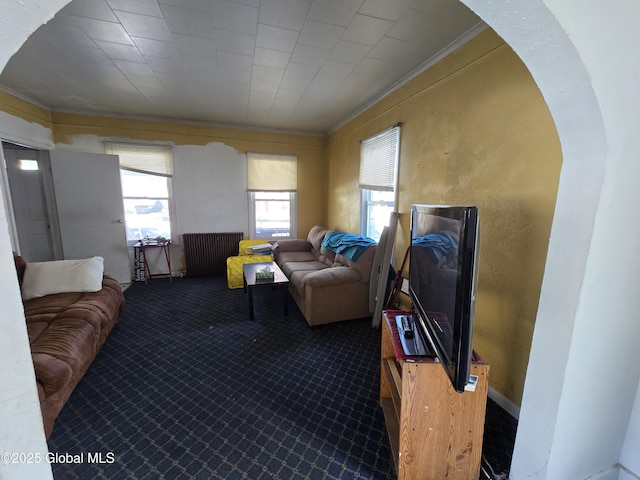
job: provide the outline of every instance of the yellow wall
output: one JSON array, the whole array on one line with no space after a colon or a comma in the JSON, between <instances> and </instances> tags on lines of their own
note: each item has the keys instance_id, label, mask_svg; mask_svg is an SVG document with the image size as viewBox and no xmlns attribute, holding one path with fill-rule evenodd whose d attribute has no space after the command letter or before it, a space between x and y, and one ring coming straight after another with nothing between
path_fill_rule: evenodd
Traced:
<instances>
[{"instance_id":1,"label":"yellow wall","mask_svg":"<svg viewBox=\"0 0 640 480\"><path fill-rule=\"evenodd\" d=\"M153 121L52 112L0 91L0 110L30 122L34 122L52 130L55 143L59 145L73 143L75 138L86 135L99 137L137 141L151 141L170 142L176 145L205 145L212 142L220 142L233 147L242 153L250 151L255 152L294 154L298 156L298 235L305 237L312 225L325 223L326 215L326 171L325 138L320 136L288 134L254 130L228 128L172 122Z\"/></svg>"},{"instance_id":2,"label":"yellow wall","mask_svg":"<svg viewBox=\"0 0 640 480\"><path fill-rule=\"evenodd\" d=\"M393 265L398 268L409 241L409 211L412 203L478 204L481 218L480 267L473 348L491 365L490 385L514 403L520 405L547 250L561 164L561 150L555 127L546 105L529 72L510 48L494 32L487 30L454 54L446 58L333 133L329 138L328 227L355 233L359 231L360 200L358 191L359 141L402 121L399 175L399 210L401 214Z\"/></svg>"},{"instance_id":3,"label":"yellow wall","mask_svg":"<svg viewBox=\"0 0 640 480\"><path fill-rule=\"evenodd\" d=\"M177 145L204 145L214 142L220 142L230 146L242 153L251 152L294 154L298 156L298 187L297 204L298 236L305 237L312 226L316 224L324 224L326 216L326 175L325 138L318 136L278 133L265 131L182 123L81 115L55 112L51 116L54 127L54 139L57 144L71 143L74 137L84 135L144 141L154 141L171 142Z\"/></svg>"},{"instance_id":4,"label":"yellow wall","mask_svg":"<svg viewBox=\"0 0 640 480\"><path fill-rule=\"evenodd\" d=\"M26 121L37 123L48 129L52 128L50 111L15 97L5 92L0 91L0 110L16 117L21 118Z\"/></svg>"}]
</instances>

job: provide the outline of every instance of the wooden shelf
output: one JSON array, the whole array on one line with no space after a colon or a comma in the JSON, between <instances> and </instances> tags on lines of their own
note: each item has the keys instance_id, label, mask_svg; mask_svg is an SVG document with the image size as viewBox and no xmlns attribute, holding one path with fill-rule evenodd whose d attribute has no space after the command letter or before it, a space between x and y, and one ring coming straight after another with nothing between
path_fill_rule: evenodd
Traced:
<instances>
[{"instance_id":1,"label":"wooden shelf","mask_svg":"<svg viewBox=\"0 0 640 480\"><path fill-rule=\"evenodd\" d=\"M397 347L399 340L394 315L408 312L385 311L382 315L382 329L380 401L399 479L441 480L445 478L466 480L479 478L487 392L489 366L480 362L473 363L470 374L479 376L475 391L456 392L440 363L433 359L407 358Z\"/></svg>"}]
</instances>

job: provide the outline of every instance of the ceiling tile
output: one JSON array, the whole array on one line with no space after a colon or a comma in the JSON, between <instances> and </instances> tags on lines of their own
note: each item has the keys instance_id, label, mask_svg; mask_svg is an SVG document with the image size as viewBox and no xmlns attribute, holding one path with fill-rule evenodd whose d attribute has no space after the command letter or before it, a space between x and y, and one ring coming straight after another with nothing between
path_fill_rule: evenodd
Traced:
<instances>
[{"instance_id":1,"label":"ceiling tile","mask_svg":"<svg viewBox=\"0 0 640 480\"><path fill-rule=\"evenodd\" d=\"M291 57L291 62L306 65L310 65L321 66L332 51L330 50L307 45L297 45Z\"/></svg>"},{"instance_id":2,"label":"ceiling tile","mask_svg":"<svg viewBox=\"0 0 640 480\"><path fill-rule=\"evenodd\" d=\"M280 83L279 81L274 81L263 79L257 79L253 78L251 82L251 92L259 92L264 93L275 94L278 90Z\"/></svg>"},{"instance_id":3,"label":"ceiling tile","mask_svg":"<svg viewBox=\"0 0 640 480\"><path fill-rule=\"evenodd\" d=\"M115 65L111 64L92 64L87 66L87 70L93 74L96 78L103 79L107 79L124 80L128 81L124 75Z\"/></svg>"},{"instance_id":4,"label":"ceiling tile","mask_svg":"<svg viewBox=\"0 0 640 480\"><path fill-rule=\"evenodd\" d=\"M163 5L168 5L201 12L205 12L210 13L211 7L210 0L158 0L162 10L164 11Z\"/></svg>"},{"instance_id":5,"label":"ceiling tile","mask_svg":"<svg viewBox=\"0 0 640 480\"><path fill-rule=\"evenodd\" d=\"M115 11L118 18L130 36L134 36L139 37L163 41L172 41L171 35L163 18L156 17L123 11Z\"/></svg>"},{"instance_id":6,"label":"ceiling tile","mask_svg":"<svg viewBox=\"0 0 640 480\"><path fill-rule=\"evenodd\" d=\"M294 50L299 34L299 32L282 28L275 27L267 25L259 24L256 39L256 46L290 53Z\"/></svg>"},{"instance_id":7,"label":"ceiling tile","mask_svg":"<svg viewBox=\"0 0 640 480\"><path fill-rule=\"evenodd\" d=\"M131 45L125 45L117 43L98 41L95 42L100 48L110 59L119 60L125 60L131 62L146 63L145 59L135 46Z\"/></svg>"},{"instance_id":8,"label":"ceiling tile","mask_svg":"<svg viewBox=\"0 0 640 480\"><path fill-rule=\"evenodd\" d=\"M284 69L254 65L252 72L252 80L266 80L279 83L282 79L284 74Z\"/></svg>"},{"instance_id":9,"label":"ceiling tile","mask_svg":"<svg viewBox=\"0 0 640 480\"><path fill-rule=\"evenodd\" d=\"M212 2L212 14L214 27L254 35L256 34L259 9L255 7L234 3L227 1Z\"/></svg>"},{"instance_id":10,"label":"ceiling tile","mask_svg":"<svg viewBox=\"0 0 640 480\"><path fill-rule=\"evenodd\" d=\"M259 7L261 2L261 0L230 0L234 3L235 3L252 6L255 7Z\"/></svg>"},{"instance_id":11,"label":"ceiling tile","mask_svg":"<svg viewBox=\"0 0 640 480\"><path fill-rule=\"evenodd\" d=\"M355 67L353 72L356 74L370 76L382 76L387 72L391 71L394 65L392 61L369 57L366 58Z\"/></svg>"},{"instance_id":12,"label":"ceiling tile","mask_svg":"<svg viewBox=\"0 0 640 480\"><path fill-rule=\"evenodd\" d=\"M145 63L141 63L128 61L124 60L114 60L114 64L129 78L130 75L144 76L155 77L153 70Z\"/></svg>"},{"instance_id":13,"label":"ceiling tile","mask_svg":"<svg viewBox=\"0 0 640 480\"><path fill-rule=\"evenodd\" d=\"M251 73L253 68L252 57L247 55L242 55L229 52L218 52L218 64L221 69L227 69L242 70Z\"/></svg>"},{"instance_id":14,"label":"ceiling tile","mask_svg":"<svg viewBox=\"0 0 640 480\"><path fill-rule=\"evenodd\" d=\"M249 98L249 110L263 109L267 109L267 113L271 107L275 98L275 93L262 92L258 91L251 91Z\"/></svg>"},{"instance_id":15,"label":"ceiling tile","mask_svg":"<svg viewBox=\"0 0 640 480\"><path fill-rule=\"evenodd\" d=\"M340 62L331 60L327 60L322 66L318 72L316 78L320 78L321 80L325 77L335 77L343 81L351 72L354 68L354 64Z\"/></svg>"},{"instance_id":16,"label":"ceiling tile","mask_svg":"<svg viewBox=\"0 0 640 480\"><path fill-rule=\"evenodd\" d=\"M76 18L77 23L84 31L88 36L94 40L132 45L132 42L128 34L122 25L118 23L104 21L81 17Z\"/></svg>"},{"instance_id":17,"label":"ceiling tile","mask_svg":"<svg viewBox=\"0 0 640 480\"><path fill-rule=\"evenodd\" d=\"M167 42L145 38L131 37L135 45L142 55L146 57L153 57L169 59L179 59L179 54L173 42Z\"/></svg>"},{"instance_id":18,"label":"ceiling tile","mask_svg":"<svg viewBox=\"0 0 640 480\"><path fill-rule=\"evenodd\" d=\"M183 8L178 8L173 6L163 5L161 7L169 32L205 38L213 38L213 23L212 18L209 12L205 12Z\"/></svg>"},{"instance_id":19,"label":"ceiling tile","mask_svg":"<svg viewBox=\"0 0 640 480\"><path fill-rule=\"evenodd\" d=\"M369 52L368 57L387 61L396 64L405 63L406 59L410 57L416 45L403 40L385 37Z\"/></svg>"},{"instance_id":20,"label":"ceiling tile","mask_svg":"<svg viewBox=\"0 0 640 480\"><path fill-rule=\"evenodd\" d=\"M241 103L247 103L249 96L249 83L245 84L240 82L224 82L224 80L221 84L221 91L223 95L223 98L228 98Z\"/></svg>"},{"instance_id":21,"label":"ceiling tile","mask_svg":"<svg viewBox=\"0 0 640 480\"><path fill-rule=\"evenodd\" d=\"M107 21L108 22L117 22L117 19L107 2L104 0L78 0L71 2L63 9L64 13L71 15L88 18Z\"/></svg>"},{"instance_id":22,"label":"ceiling tile","mask_svg":"<svg viewBox=\"0 0 640 480\"><path fill-rule=\"evenodd\" d=\"M108 3L113 10L119 10L146 15L158 17L162 17L162 13L156 0L137 0L133 2L129 0L107 0Z\"/></svg>"},{"instance_id":23,"label":"ceiling tile","mask_svg":"<svg viewBox=\"0 0 640 480\"><path fill-rule=\"evenodd\" d=\"M130 81L137 87L160 88L163 86L158 79L154 76L141 75L131 74L125 74Z\"/></svg>"},{"instance_id":24,"label":"ceiling tile","mask_svg":"<svg viewBox=\"0 0 640 480\"><path fill-rule=\"evenodd\" d=\"M318 72L319 68L315 66L301 64L297 64L292 62L288 66L285 72L285 78L291 78L307 80L311 80Z\"/></svg>"},{"instance_id":25,"label":"ceiling tile","mask_svg":"<svg viewBox=\"0 0 640 480\"><path fill-rule=\"evenodd\" d=\"M411 7L415 0L395 0L391 1L387 0L365 0L359 9L359 13L378 18L395 22L399 19L406 10Z\"/></svg>"},{"instance_id":26,"label":"ceiling tile","mask_svg":"<svg viewBox=\"0 0 640 480\"><path fill-rule=\"evenodd\" d=\"M285 69L291 56L289 53L275 50L256 47L254 55L254 64L257 65L280 68Z\"/></svg>"},{"instance_id":27,"label":"ceiling tile","mask_svg":"<svg viewBox=\"0 0 640 480\"><path fill-rule=\"evenodd\" d=\"M100 75L97 81L105 88L113 89L132 90L136 90L135 86L120 72L123 78L117 78L108 76L104 76Z\"/></svg>"},{"instance_id":28,"label":"ceiling tile","mask_svg":"<svg viewBox=\"0 0 640 480\"><path fill-rule=\"evenodd\" d=\"M154 57L148 57L147 60L148 64L154 72L161 72L165 73L170 72L177 72L184 73L185 69L181 61L176 61L176 60Z\"/></svg>"},{"instance_id":29,"label":"ceiling tile","mask_svg":"<svg viewBox=\"0 0 640 480\"><path fill-rule=\"evenodd\" d=\"M274 100L274 107L277 105L283 108L291 108L295 107L302 97L304 91L292 90L280 87L278 91Z\"/></svg>"},{"instance_id":30,"label":"ceiling tile","mask_svg":"<svg viewBox=\"0 0 640 480\"><path fill-rule=\"evenodd\" d=\"M197 55L193 55L183 54L181 57L184 67L188 70L194 70L194 72L206 72L211 74L215 74L219 69L217 59L208 57L204 57Z\"/></svg>"},{"instance_id":31,"label":"ceiling tile","mask_svg":"<svg viewBox=\"0 0 640 480\"><path fill-rule=\"evenodd\" d=\"M311 3L309 0L262 0L260 6L259 23L285 29L294 30L299 32L302 28L304 22Z\"/></svg>"},{"instance_id":32,"label":"ceiling tile","mask_svg":"<svg viewBox=\"0 0 640 480\"><path fill-rule=\"evenodd\" d=\"M231 83L235 83L239 85L244 85L249 86L251 83L251 72L243 69L221 68L218 75L219 79L223 82Z\"/></svg>"},{"instance_id":33,"label":"ceiling tile","mask_svg":"<svg viewBox=\"0 0 640 480\"><path fill-rule=\"evenodd\" d=\"M329 54L328 59L346 63L357 64L364 59L372 48L371 46L351 42L339 41L333 51Z\"/></svg>"},{"instance_id":34,"label":"ceiling tile","mask_svg":"<svg viewBox=\"0 0 640 480\"><path fill-rule=\"evenodd\" d=\"M317 73L319 69L318 67L312 66L293 64L289 64L281 82L281 87L296 92L304 93Z\"/></svg>"},{"instance_id":35,"label":"ceiling tile","mask_svg":"<svg viewBox=\"0 0 640 480\"><path fill-rule=\"evenodd\" d=\"M75 45L69 45L65 46L65 52L75 63L89 66L94 63L99 64L105 64L112 65L110 58L99 48L94 45L92 47L88 47Z\"/></svg>"},{"instance_id":36,"label":"ceiling tile","mask_svg":"<svg viewBox=\"0 0 640 480\"><path fill-rule=\"evenodd\" d=\"M61 44L69 44L90 47L96 46L95 45L89 36L78 26L67 25L54 22L52 22L50 28L44 30L42 29L37 30L29 39L27 42L37 40L41 37L43 41L49 41Z\"/></svg>"},{"instance_id":37,"label":"ceiling tile","mask_svg":"<svg viewBox=\"0 0 640 480\"><path fill-rule=\"evenodd\" d=\"M393 26L393 22L364 15L359 14L354 16L353 20L349 25L341 38L343 40L372 46L379 42L388 30Z\"/></svg>"},{"instance_id":38,"label":"ceiling tile","mask_svg":"<svg viewBox=\"0 0 640 480\"><path fill-rule=\"evenodd\" d=\"M186 35L175 33L173 33L172 36L178 51L183 54L190 54L207 57L216 58L215 42L213 38L204 38L190 35Z\"/></svg>"},{"instance_id":39,"label":"ceiling tile","mask_svg":"<svg viewBox=\"0 0 640 480\"><path fill-rule=\"evenodd\" d=\"M333 49L345 30L345 28L337 25L333 25L314 21L307 20L304 24L303 28L300 34L299 43L327 49Z\"/></svg>"},{"instance_id":40,"label":"ceiling tile","mask_svg":"<svg viewBox=\"0 0 640 480\"><path fill-rule=\"evenodd\" d=\"M224 51L244 55L253 55L255 47L256 36L244 33L215 28L214 31L214 36L216 48L219 51Z\"/></svg>"},{"instance_id":41,"label":"ceiling tile","mask_svg":"<svg viewBox=\"0 0 640 480\"><path fill-rule=\"evenodd\" d=\"M348 26L363 0L313 0L311 6L307 15L307 19L343 26Z\"/></svg>"}]
</instances>

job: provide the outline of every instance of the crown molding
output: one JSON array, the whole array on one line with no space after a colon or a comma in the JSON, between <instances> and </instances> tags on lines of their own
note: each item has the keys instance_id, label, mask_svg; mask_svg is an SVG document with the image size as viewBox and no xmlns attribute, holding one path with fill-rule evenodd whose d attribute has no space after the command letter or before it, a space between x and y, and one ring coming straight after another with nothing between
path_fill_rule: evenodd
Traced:
<instances>
[{"instance_id":1,"label":"crown molding","mask_svg":"<svg viewBox=\"0 0 640 480\"><path fill-rule=\"evenodd\" d=\"M415 69L389 87L374 99L368 102L356 111L327 132L327 135L331 135L358 116L360 115L383 99L403 86L448 56L456 51L464 45L472 40L489 27L486 23L482 22L467 31L427 60Z\"/></svg>"}]
</instances>

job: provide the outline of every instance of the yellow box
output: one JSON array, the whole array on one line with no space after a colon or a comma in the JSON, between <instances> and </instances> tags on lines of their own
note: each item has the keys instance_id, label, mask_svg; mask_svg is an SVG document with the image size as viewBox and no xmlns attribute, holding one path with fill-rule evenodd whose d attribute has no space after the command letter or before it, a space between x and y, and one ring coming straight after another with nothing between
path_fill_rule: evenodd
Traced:
<instances>
[{"instance_id":1,"label":"yellow box","mask_svg":"<svg viewBox=\"0 0 640 480\"><path fill-rule=\"evenodd\" d=\"M227 278L228 288L232 289L243 288L244 284L243 275L243 264L255 263L272 262L274 257L271 255L240 255L242 256L227 257Z\"/></svg>"},{"instance_id":2,"label":"yellow box","mask_svg":"<svg viewBox=\"0 0 640 480\"><path fill-rule=\"evenodd\" d=\"M250 254L248 250L248 248L255 245L259 245L269 243L268 240L254 239L252 240L241 240L239 243L239 255L244 256L244 255L248 255Z\"/></svg>"}]
</instances>

